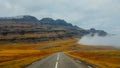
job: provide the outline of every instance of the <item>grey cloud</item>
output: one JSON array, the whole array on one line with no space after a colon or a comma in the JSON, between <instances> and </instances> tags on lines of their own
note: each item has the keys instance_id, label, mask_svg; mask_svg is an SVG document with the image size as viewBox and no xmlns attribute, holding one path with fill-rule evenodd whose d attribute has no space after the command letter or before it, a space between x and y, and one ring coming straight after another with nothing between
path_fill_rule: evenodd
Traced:
<instances>
[{"instance_id":1,"label":"grey cloud","mask_svg":"<svg viewBox=\"0 0 120 68\"><path fill-rule=\"evenodd\" d=\"M51 17L55 19L59 18L67 20L67 21L77 25L84 28L89 28L94 27L98 29L102 29L114 31L118 31L120 30L116 30L120 27L117 25L120 25L119 23L120 19L119 20L120 15L119 10L120 12L120 1L118 0L0 0L0 16L8 16L25 15L31 15L35 16L40 19L40 18L47 17ZM115 26L112 26L113 25Z\"/></svg>"}]
</instances>

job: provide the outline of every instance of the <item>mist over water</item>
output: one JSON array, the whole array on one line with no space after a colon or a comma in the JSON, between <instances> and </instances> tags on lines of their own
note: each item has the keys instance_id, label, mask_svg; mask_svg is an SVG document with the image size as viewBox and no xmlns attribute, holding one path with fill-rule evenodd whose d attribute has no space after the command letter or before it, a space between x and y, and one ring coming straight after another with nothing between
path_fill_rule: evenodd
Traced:
<instances>
[{"instance_id":1,"label":"mist over water","mask_svg":"<svg viewBox=\"0 0 120 68\"><path fill-rule=\"evenodd\" d=\"M120 47L120 35L110 35L103 37L97 35L93 36L87 35L83 37L82 36L82 40L81 38L78 43L80 44L87 45L101 46L109 46Z\"/></svg>"}]
</instances>

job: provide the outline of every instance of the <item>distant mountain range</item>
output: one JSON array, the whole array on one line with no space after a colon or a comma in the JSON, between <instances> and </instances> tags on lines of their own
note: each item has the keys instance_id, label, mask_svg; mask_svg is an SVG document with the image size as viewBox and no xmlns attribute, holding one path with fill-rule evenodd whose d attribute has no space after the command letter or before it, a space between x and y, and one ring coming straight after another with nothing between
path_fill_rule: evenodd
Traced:
<instances>
[{"instance_id":1,"label":"distant mountain range","mask_svg":"<svg viewBox=\"0 0 120 68\"><path fill-rule=\"evenodd\" d=\"M92 28L88 30L86 30L75 25L72 25L72 24L65 21L66 20L59 19L55 20L51 18L43 18L40 20L33 16L27 15L22 15L24 16L8 17L0 17L0 41L17 41L15 40L24 41L31 41L35 40L40 41L44 41L51 40L68 38L80 38L84 36L85 35L91 34L91 36L93 36L97 34L99 36L106 36L107 34L108 33L102 30L97 30L93 28Z\"/></svg>"}]
</instances>

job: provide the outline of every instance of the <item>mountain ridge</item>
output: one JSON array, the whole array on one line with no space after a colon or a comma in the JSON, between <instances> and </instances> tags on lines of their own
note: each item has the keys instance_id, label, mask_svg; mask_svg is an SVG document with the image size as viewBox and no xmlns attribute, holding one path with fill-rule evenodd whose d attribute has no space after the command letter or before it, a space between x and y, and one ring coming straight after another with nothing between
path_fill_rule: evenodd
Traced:
<instances>
[{"instance_id":1,"label":"mountain ridge","mask_svg":"<svg viewBox=\"0 0 120 68\"><path fill-rule=\"evenodd\" d=\"M39 41L43 40L44 41L52 39L57 39L72 38L80 38L85 35L89 34L93 34L91 35L94 36L94 34L98 34L100 36L106 36L107 34L108 33L102 30L97 30L93 28L89 30L86 30L75 25L72 25L72 24L65 21L66 20L58 19L55 20L51 18L44 18L40 19L40 20L33 16L27 15L23 15L25 16L19 16L6 18L8 17L4 18L0 18L0 34L1 38L0 39L1 41L8 40L23 40L21 41L26 40L30 40L34 41L35 40Z\"/></svg>"}]
</instances>

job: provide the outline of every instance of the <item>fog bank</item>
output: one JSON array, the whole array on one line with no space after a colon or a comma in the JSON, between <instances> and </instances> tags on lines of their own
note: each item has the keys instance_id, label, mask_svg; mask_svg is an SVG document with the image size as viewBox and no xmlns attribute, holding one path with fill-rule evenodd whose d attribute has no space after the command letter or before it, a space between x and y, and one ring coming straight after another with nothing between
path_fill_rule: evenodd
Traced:
<instances>
[{"instance_id":1,"label":"fog bank","mask_svg":"<svg viewBox=\"0 0 120 68\"><path fill-rule=\"evenodd\" d=\"M80 44L87 45L101 46L109 46L120 47L120 35L110 35L103 37L101 37L97 35L93 36L87 35L85 36L81 39L80 39L78 43Z\"/></svg>"}]
</instances>

